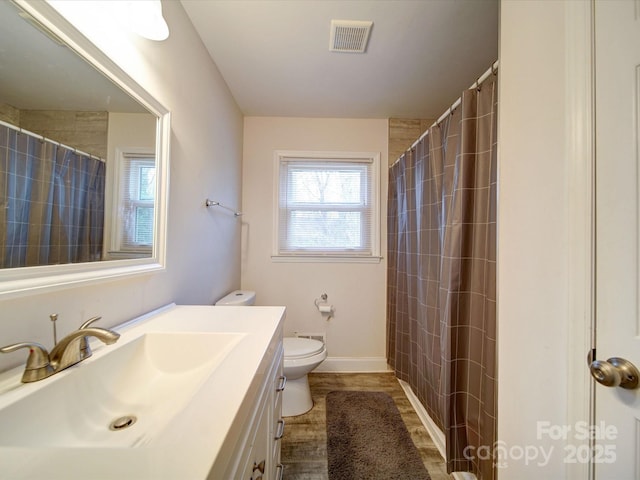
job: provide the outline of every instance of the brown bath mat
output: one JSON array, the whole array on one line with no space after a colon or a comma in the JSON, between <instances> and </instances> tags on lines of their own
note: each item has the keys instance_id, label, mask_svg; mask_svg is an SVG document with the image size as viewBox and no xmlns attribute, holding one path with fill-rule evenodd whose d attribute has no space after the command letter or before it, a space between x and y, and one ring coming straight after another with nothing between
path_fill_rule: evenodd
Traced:
<instances>
[{"instance_id":1,"label":"brown bath mat","mask_svg":"<svg viewBox=\"0 0 640 480\"><path fill-rule=\"evenodd\" d=\"M429 474L424 466L419 453L412 441L410 435L392 398L384 392L332 391L326 396L328 474L330 480L430 480Z\"/></svg>"}]
</instances>

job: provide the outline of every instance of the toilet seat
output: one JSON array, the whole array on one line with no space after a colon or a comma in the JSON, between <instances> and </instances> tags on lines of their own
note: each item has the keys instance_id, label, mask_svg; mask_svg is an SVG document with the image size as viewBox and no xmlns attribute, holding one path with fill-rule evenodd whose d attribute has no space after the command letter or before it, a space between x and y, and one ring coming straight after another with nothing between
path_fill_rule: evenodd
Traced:
<instances>
[{"instance_id":1,"label":"toilet seat","mask_svg":"<svg viewBox=\"0 0 640 480\"><path fill-rule=\"evenodd\" d=\"M323 351L325 347L324 344L320 341L312 339L292 337L286 337L283 339L284 349L284 355L285 359L301 359L311 357Z\"/></svg>"}]
</instances>

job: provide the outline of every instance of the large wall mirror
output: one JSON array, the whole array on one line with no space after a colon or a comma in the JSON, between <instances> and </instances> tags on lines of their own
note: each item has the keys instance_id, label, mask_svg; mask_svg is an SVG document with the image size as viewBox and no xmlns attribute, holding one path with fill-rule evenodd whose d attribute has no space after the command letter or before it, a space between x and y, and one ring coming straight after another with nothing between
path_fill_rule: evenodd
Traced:
<instances>
[{"instance_id":1,"label":"large wall mirror","mask_svg":"<svg viewBox=\"0 0 640 480\"><path fill-rule=\"evenodd\" d=\"M166 217L168 173L169 112L45 2L16 1L0 3L0 171L0 298L163 269L165 260Z\"/></svg>"}]
</instances>

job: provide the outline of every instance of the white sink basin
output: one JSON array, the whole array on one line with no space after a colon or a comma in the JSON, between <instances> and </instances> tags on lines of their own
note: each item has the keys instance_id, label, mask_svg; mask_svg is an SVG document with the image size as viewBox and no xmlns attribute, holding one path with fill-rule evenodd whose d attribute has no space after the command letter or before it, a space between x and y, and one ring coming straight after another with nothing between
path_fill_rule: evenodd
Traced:
<instances>
[{"instance_id":1,"label":"white sink basin","mask_svg":"<svg viewBox=\"0 0 640 480\"><path fill-rule=\"evenodd\" d=\"M12 433L0 436L0 447L136 447L148 444L187 404L206 380L212 376L227 356L246 334L242 333L180 332L146 333L125 344L105 347L104 352L48 379L23 399L0 410L0 423L3 431ZM115 430L110 429L110 424L115 420L126 416L135 417L135 421L121 420L125 427Z\"/></svg>"},{"instance_id":2,"label":"white sink basin","mask_svg":"<svg viewBox=\"0 0 640 480\"><path fill-rule=\"evenodd\" d=\"M179 479L206 480L214 468L224 470L235 453L236 445L251 412L250 406L267 373L265 358L271 358L280 347L285 307L179 306L171 304L113 328L122 335L115 344L105 346L96 340L93 356L42 381L21 384L22 366L0 374L0 478L15 480L174 480ZM137 422L116 432L109 429L112 420L129 415L137 417Z\"/></svg>"}]
</instances>

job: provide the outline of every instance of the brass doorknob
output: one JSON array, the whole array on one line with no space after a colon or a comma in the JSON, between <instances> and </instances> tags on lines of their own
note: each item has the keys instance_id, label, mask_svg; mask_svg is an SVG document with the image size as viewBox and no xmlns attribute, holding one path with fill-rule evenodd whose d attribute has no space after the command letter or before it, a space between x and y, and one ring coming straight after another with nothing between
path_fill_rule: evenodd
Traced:
<instances>
[{"instance_id":1,"label":"brass doorknob","mask_svg":"<svg viewBox=\"0 0 640 480\"><path fill-rule=\"evenodd\" d=\"M597 360L592 361L589 368L592 376L597 382L605 386L612 387L620 387L626 389L634 389L638 388L640 373L636 367L632 363L625 359L617 357L612 357L605 361Z\"/></svg>"}]
</instances>

